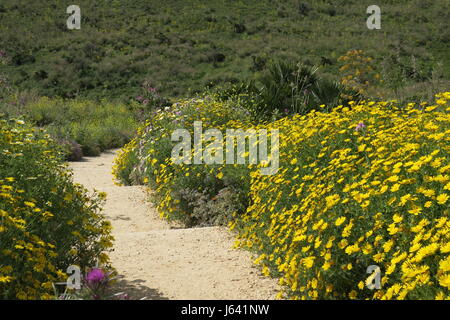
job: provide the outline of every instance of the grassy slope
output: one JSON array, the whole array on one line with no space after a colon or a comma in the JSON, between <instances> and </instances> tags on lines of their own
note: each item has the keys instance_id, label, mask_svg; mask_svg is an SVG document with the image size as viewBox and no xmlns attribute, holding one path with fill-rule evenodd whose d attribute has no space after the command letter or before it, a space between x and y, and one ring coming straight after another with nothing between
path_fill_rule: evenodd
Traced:
<instances>
[{"instance_id":1,"label":"grassy slope","mask_svg":"<svg viewBox=\"0 0 450 320\"><path fill-rule=\"evenodd\" d=\"M191 91L201 90L206 84L244 79L251 75L255 59L280 57L320 64L322 56L329 59L334 63L326 68L326 73L337 74L336 58L351 49L364 49L378 59L380 70L385 78L402 78L415 66L410 57L415 56L416 83L431 78L433 70L450 81L450 31L448 27L450 16L450 3L446 0L381 0L376 3L382 8L382 31L368 30L366 26L366 8L373 2L364 0L308 1L287 0L283 1L255 0L183 0L116 0L76 1L82 11L82 30L70 31L66 29L66 8L75 1L49 0L44 1L2 0L0 7L0 48L6 51L10 61L8 66L0 66L0 74L5 73L13 83L23 89L35 89L41 94L68 97L79 95L95 97L128 98L138 94L141 82L148 79L166 95L175 96L185 95ZM237 33L235 24L244 24L245 32ZM220 54L225 56L224 62L217 62Z\"/></svg>"}]
</instances>

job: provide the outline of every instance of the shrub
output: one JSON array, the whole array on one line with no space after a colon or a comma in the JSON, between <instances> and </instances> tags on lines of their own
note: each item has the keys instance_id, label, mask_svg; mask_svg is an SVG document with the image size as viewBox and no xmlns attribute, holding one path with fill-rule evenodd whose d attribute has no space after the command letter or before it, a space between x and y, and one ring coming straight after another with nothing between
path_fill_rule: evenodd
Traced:
<instances>
[{"instance_id":1,"label":"shrub","mask_svg":"<svg viewBox=\"0 0 450 320\"><path fill-rule=\"evenodd\" d=\"M138 136L125 146L117 158L113 171L117 180L124 184L141 183L149 184L155 191L152 196L154 201L161 213L170 219L179 219L189 226L196 225L208 225L227 222L225 217L246 207L245 200L248 193L241 183L247 169L241 166L230 168L226 179L221 179L216 176L223 166L219 165L210 166L204 165L176 165L171 162L172 147L177 143L171 141L171 134L175 129L184 128L193 133L193 122L201 119L204 128L216 128L220 130L224 128L238 128L249 119L249 113L244 109L215 100L209 97L203 99L195 99L182 101L165 110L156 111L154 115L139 132Z\"/></svg>"},{"instance_id":2,"label":"shrub","mask_svg":"<svg viewBox=\"0 0 450 320\"><path fill-rule=\"evenodd\" d=\"M449 104L450 92L438 96L437 105L410 105L400 108L393 102L363 102L353 105L352 109L339 107L328 113L319 113L282 119L268 126L280 128L280 171L274 176L262 176L252 171L251 203L245 216L238 219L231 225L239 230L240 246L261 252L257 262L262 264L264 273L280 276L280 283L286 286L283 295L295 299L428 299L450 297L450 224L448 207L450 194L449 134L450 130ZM366 270L371 264L381 267L381 289L372 291L366 287Z\"/></svg>"},{"instance_id":3,"label":"shrub","mask_svg":"<svg viewBox=\"0 0 450 320\"><path fill-rule=\"evenodd\" d=\"M45 97L23 104L20 108L10 109L8 105L0 106L0 112L4 112L8 117L20 117L40 127L46 128L48 133L56 140L61 142L66 145L65 141L70 141L79 144L82 150L83 155L88 156L95 156L107 149L120 147L129 142L135 132L137 125L137 118L132 110L122 104L108 103L104 101L98 102L83 100L65 100L57 98L52 99ZM68 149L67 158L71 158L74 154L71 149Z\"/></svg>"},{"instance_id":4,"label":"shrub","mask_svg":"<svg viewBox=\"0 0 450 320\"><path fill-rule=\"evenodd\" d=\"M142 94L138 95L135 99L137 103L132 103L131 105L132 109L137 116L139 120L144 121L151 113L153 111L159 108L170 106L170 101L166 98L162 97L158 92L157 88L154 87L147 81L143 83L142 90Z\"/></svg>"},{"instance_id":5,"label":"shrub","mask_svg":"<svg viewBox=\"0 0 450 320\"><path fill-rule=\"evenodd\" d=\"M223 223L233 217L229 227L238 231L238 246L260 253L256 262L262 265L264 274L278 276L284 289L278 296L300 299L425 299L450 297L450 232L448 203L450 195L449 133L450 129L449 107L450 93L442 93L433 105L411 103L402 107L395 102L349 102L350 107L339 106L328 113L314 111L307 115L295 115L253 128L280 129L280 168L277 174L270 176L259 175L259 166L243 165L173 165L169 159L171 147L169 124L174 121L173 111L185 114L183 123L187 128L194 120L215 118L219 106L225 116L230 114L229 105L208 100L192 101L180 105L171 112L156 117L118 160L116 176L120 178L121 168L128 159L138 159L132 170L154 189L154 198L162 216L180 219L189 225L203 225ZM382 274L380 290L372 291L365 286L371 281L366 272L370 265L380 266ZM249 128L252 123L231 119L220 124L208 120L206 127ZM197 112L187 112L192 106Z\"/></svg>"},{"instance_id":6,"label":"shrub","mask_svg":"<svg viewBox=\"0 0 450 320\"><path fill-rule=\"evenodd\" d=\"M362 50L350 50L344 55L338 58L338 60L342 65L339 70L342 73L341 84L350 90L361 95L366 95L369 93L373 96L377 92L373 92L376 87L380 85L383 81L380 74L377 70L376 64L374 58L370 57ZM353 99L355 96L350 95L346 98Z\"/></svg>"},{"instance_id":7,"label":"shrub","mask_svg":"<svg viewBox=\"0 0 450 320\"><path fill-rule=\"evenodd\" d=\"M347 88L336 82L320 77L317 72L318 68L297 64L287 61L271 61L268 66L266 71L260 76L246 83L242 83L229 88L223 88L217 92L219 98L226 99L232 99L241 98L243 94L248 97L251 103L243 103L253 113L256 120L268 120L280 118L289 114L297 113L303 115L315 110L329 110L341 104L346 104L352 100L361 99L361 94L355 89L351 87ZM326 105L326 109L320 108Z\"/></svg>"},{"instance_id":8,"label":"shrub","mask_svg":"<svg viewBox=\"0 0 450 320\"><path fill-rule=\"evenodd\" d=\"M71 265L77 265L83 268L92 266L97 260L104 264L108 264L108 258L105 252L111 245L110 225L99 212L104 194L88 194L86 189L80 185L73 183L71 175L63 161L63 155L59 147L43 129L33 129L21 120L14 121L0 119L0 285L0 296L5 299L50 299L53 292L52 282L66 280L64 271Z\"/></svg>"}]
</instances>

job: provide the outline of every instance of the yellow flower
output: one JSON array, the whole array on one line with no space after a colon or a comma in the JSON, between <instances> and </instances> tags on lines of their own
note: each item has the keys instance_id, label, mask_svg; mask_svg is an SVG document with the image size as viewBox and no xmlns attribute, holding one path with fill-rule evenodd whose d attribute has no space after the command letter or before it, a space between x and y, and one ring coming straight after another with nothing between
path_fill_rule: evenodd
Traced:
<instances>
[{"instance_id":1,"label":"yellow flower","mask_svg":"<svg viewBox=\"0 0 450 320\"><path fill-rule=\"evenodd\" d=\"M340 218L336 219L335 224L336 226L340 226L341 224L345 222L346 218L347 217L338 217Z\"/></svg>"},{"instance_id":2,"label":"yellow flower","mask_svg":"<svg viewBox=\"0 0 450 320\"><path fill-rule=\"evenodd\" d=\"M342 232L342 237L345 237L343 238L350 236L353 225L353 224L351 221L344 229Z\"/></svg>"},{"instance_id":3,"label":"yellow flower","mask_svg":"<svg viewBox=\"0 0 450 320\"><path fill-rule=\"evenodd\" d=\"M344 249L348 244L348 241L346 239L342 239L339 243L338 245L340 249Z\"/></svg>"},{"instance_id":4,"label":"yellow flower","mask_svg":"<svg viewBox=\"0 0 450 320\"><path fill-rule=\"evenodd\" d=\"M445 298L445 294L441 291L439 291L435 298L435 300L444 300Z\"/></svg>"},{"instance_id":5,"label":"yellow flower","mask_svg":"<svg viewBox=\"0 0 450 320\"><path fill-rule=\"evenodd\" d=\"M390 235L394 235L400 230L396 225L395 223L391 223L393 224L389 225L388 229L387 229Z\"/></svg>"},{"instance_id":6,"label":"yellow flower","mask_svg":"<svg viewBox=\"0 0 450 320\"><path fill-rule=\"evenodd\" d=\"M422 212L422 208L418 207L413 208L415 209L408 210L408 212L414 215L417 215L421 213Z\"/></svg>"},{"instance_id":7,"label":"yellow flower","mask_svg":"<svg viewBox=\"0 0 450 320\"><path fill-rule=\"evenodd\" d=\"M387 252L385 253L389 252L394 244L394 241L392 240L391 240L387 241L387 242L383 244L383 248L384 252Z\"/></svg>"},{"instance_id":8,"label":"yellow flower","mask_svg":"<svg viewBox=\"0 0 450 320\"><path fill-rule=\"evenodd\" d=\"M33 208L37 205L35 203L27 201L25 201L24 204L29 207Z\"/></svg>"},{"instance_id":9,"label":"yellow flower","mask_svg":"<svg viewBox=\"0 0 450 320\"><path fill-rule=\"evenodd\" d=\"M450 242L447 242L446 244L441 247L441 249L440 249L442 253L446 253L450 252Z\"/></svg>"},{"instance_id":10,"label":"yellow flower","mask_svg":"<svg viewBox=\"0 0 450 320\"><path fill-rule=\"evenodd\" d=\"M315 257L311 256L303 259L302 258L302 262L305 267L309 269L312 268L312 267L314 263Z\"/></svg>"},{"instance_id":11,"label":"yellow flower","mask_svg":"<svg viewBox=\"0 0 450 320\"><path fill-rule=\"evenodd\" d=\"M7 283L11 282L12 278L11 276L0 276L0 283Z\"/></svg>"},{"instance_id":12,"label":"yellow flower","mask_svg":"<svg viewBox=\"0 0 450 320\"><path fill-rule=\"evenodd\" d=\"M399 223L402 222L403 218L402 216L398 214L394 214L393 219L393 220L395 223Z\"/></svg>"},{"instance_id":13,"label":"yellow flower","mask_svg":"<svg viewBox=\"0 0 450 320\"><path fill-rule=\"evenodd\" d=\"M449 197L447 194L443 193L438 196L437 195L436 201L437 199L438 204L445 204Z\"/></svg>"},{"instance_id":14,"label":"yellow flower","mask_svg":"<svg viewBox=\"0 0 450 320\"><path fill-rule=\"evenodd\" d=\"M327 261L327 262L324 263L322 267L323 270L327 270L331 267L331 263Z\"/></svg>"},{"instance_id":15,"label":"yellow flower","mask_svg":"<svg viewBox=\"0 0 450 320\"><path fill-rule=\"evenodd\" d=\"M399 179L400 178L396 175L394 175L390 177L386 180L392 182L397 182Z\"/></svg>"},{"instance_id":16,"label":"yellow flower","mask_svg":"<svg viewBox=\"0 0 450 320\"><path fill-rule=\"evenodd\" d=\"M365 255L366 255L370 254L372 251L372 245L369 243L367 243L363 246L362 251Z\"/></svg>"},{"instance_id":17,"label":"yellow flower","mask_svg":"<svg viewBox=\"0 0 450 320\"><path fill-rule=\"evenodd\" d=\"M440 285L447 288L448 289L450 289L450 274L440 277L439 282Z\"/></svg>"},{"instance_id":18,"label":"yellow flower","mask_svg":"<svg viewBox=\"0 0 450 320\"><path fill-rule=\"evenodd\" d=\"M390 192L395 192L399 190L400 189L400 185L401 184L397 183L393 185L390 190L392 191Z\"/></svg>"},{"instance_id":19,"label":"yellow flower","mask_svg":"<svg viewBox=\"0 0 450 320\"><path fill-rule=\"evenodd\" d=\"M382 253L377 253L379 254L374 255L373 260L374 258L374 261L378 263L378 262L382 262L384 259L384 254Z\"/></svg>"},{"instance_id":20,"label":"yellow flower","mask_svg":"<svg viewBox=\"0 0 450 320\"><path fill-rule=\"evenodd\" d=\"M357 292L354 290L352 290L349 294L349 298L352 299L356 299L357 297Z\"/></svg>"}]
</instances>

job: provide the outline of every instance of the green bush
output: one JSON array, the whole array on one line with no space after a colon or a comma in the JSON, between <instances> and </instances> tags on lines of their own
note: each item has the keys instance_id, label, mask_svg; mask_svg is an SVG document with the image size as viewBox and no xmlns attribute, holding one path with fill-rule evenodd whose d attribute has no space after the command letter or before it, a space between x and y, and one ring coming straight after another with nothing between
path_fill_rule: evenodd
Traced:
<instances>
[{"instance_id":1,"label":"green bush","mask_svg":"<svg viewBox=\"0 0 450 320\"><path fill-rule=\"evenodd\" d=\"M273 58L309 61L318 66L323 56L331 62L349 50L360 48L369 51L378 62L385 64L388 78L383 86L394 88L406 81L407 86L427 77L440 60L446 80L450 72L448 14L450 6L448 0L434 0L431 5L421 8L421 0L379 1L383 12L382 32L370 31L365 24L367 6L373 4L370 0L333 2L328 0L302 1L295 0L281 1L256 0L236 1L210 0L206 9L203 0L170 1L142 0L102 1L80 0L76 3L82 8L82 32L68 30L65 24L67 3L61 1L19 2L15 0L2 0L0 10L2 14L2 27L0 41L0 52L6 64L0 71L22 90L34 88L40 95L72 98L82 95L90 98L111 97L127 101L139 94L139 85L148 78L159 87L164 95L181 97L191 92L202 90L205 84L213 80L221 84L231 79L245 81L253 71L263 71L267 57ZM327 73L338 76L338 67L333 63L327 65ZM417 63L410 63L413 55ZM392 61L389 56L399 56ZM405 74L408 78L398 76Z\"/></svg>"},{"instance_id":2,"label":"green bush","mask_svg":"<svg viewBox=\"0 0 450 320\"><path fill-rule=\"evenodd\" d=\"M78 143L81 147L83 155L88 156L95 156L107 149L116 148L120 147L129 142L136 130L138 121L133 110L122 104L109 103L104 101L97 102L85 100L65 100L57 98L52 98L42 97L30 101L23 104L19 107L11 108L9 104L4 104L0 105L0 113L4 113L9 117L20 117L39 127L44 127L47 131L55 140L60 141L64 144L71 143ZM78 158L76 150L69 148L65 148L69 152L66 158ZM19 104L14 100L15 105Z\"/></svg>"},{"instance_id":3,"label":"green bush","mask_svg":"<svg viewBox=\"0 0 450 320\"><path fill-rule=\"evenodd\" d=\"M266 70L249 81L229 86L221 86L213 90L217 98L223 101L233 101L238 105L245 107L252 113L255 122L262 122L279 118L291 114L307 114L313 110L328 111L341 104L346 104L352 100L359 100L363 97L355 90L349 89L334 81L321 77L317 72L319 68L294 63L290 61L271 60Z\"/></svg>"}]
</instances>

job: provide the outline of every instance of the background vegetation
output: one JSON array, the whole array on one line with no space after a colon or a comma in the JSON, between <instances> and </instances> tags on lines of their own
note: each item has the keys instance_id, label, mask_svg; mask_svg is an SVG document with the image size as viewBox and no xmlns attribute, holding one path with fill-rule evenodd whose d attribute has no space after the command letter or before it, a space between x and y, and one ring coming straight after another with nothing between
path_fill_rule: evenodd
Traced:
<instances>
[{"instance_id":1,"label":"background vegetation","mask_svg":"<svg viewBox=\"0 0 450 320\"><path fill-rule=\"evenodd\" d=\"M134 136L140 116L144 116L144 112L138 102L128 106L121 104L108 102L104 100L97 102L84 99L68 100L57 98L19 96L15 95L9 97L6 101L0 102L0 114L10 118L22 119L29 123L46 130L65 150L69 160L79 160L83 156L98 156L102 150L121 147Z\"/></svg>"},{"instance_id":2,"label":"background vegetation","mask_svg":"<svg viewBox=\"0 0 450 320\"><path fill-rule=\"evenodd\" d=\"M214 0L206 2L199 0L176 1L134 0L120 0L77 1L82 11L82 29L70 31L66 26L66 9L73 2L54 0L30 2L26 0L3 0L0 5L0 22L1 26L0 49L7 64L0 67L0 73L6 76L5 81L20 89L35 90L41 95L71 98L79 96L94 98L104 97L129 100L139 94L140 86L146 80L159 89L163 95L174 97L197 93L207 86L211 87L228 82L235 83L257 77L265 68L269 60L278 59L320 66L324 76L336 81L340 81L338 57L353 49L364 49L376 62L377 70L385 82L379 85L385 98L410 98L416 96L432 98L432 93L443 89L450 79L450 31L448 27L450 16L450 3L445 0L382 0L376 3L382 8L382 30L369 30L366 26L366 8L373 3L367 0L320 0L314 1L292 0L275 1L263 0Z\"/></svg>"}]
</instances>

